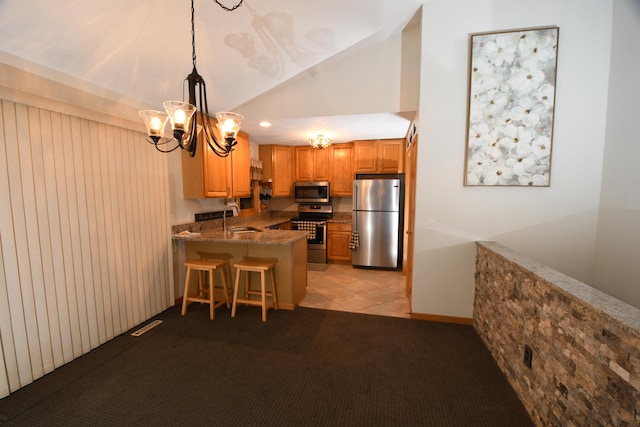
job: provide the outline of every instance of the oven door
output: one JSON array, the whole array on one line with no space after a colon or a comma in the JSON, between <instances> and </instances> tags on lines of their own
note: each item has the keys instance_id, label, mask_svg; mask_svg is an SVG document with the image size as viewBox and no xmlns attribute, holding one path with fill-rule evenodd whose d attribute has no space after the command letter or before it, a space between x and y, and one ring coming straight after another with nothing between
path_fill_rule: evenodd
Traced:
<instances>
[{"instance_id":1,"label":"oven door","mask_svg":"<svg viewBox=\"0 0 640 427\"><path fill-rule=\"evenodd\" d=\"M327 240L327 225L326 221L294 220L292 220L292 230L299 230L308 231L309 233L307 237L308 259L308 263L326 263L327 261L326 255L327 249L326 238Z\"/></svg>"},{"instance_id":2,"label":"oven door","mask_svg":"<svg viewBox=\"0 0 640 427\"><path fill-rule=\"evenodd\" d=\"M307 240L307 244L316 248L326 248L326 221L300 220L292 220L292 229L297 230L308 231Z\"/></svg>"}]
</instances>

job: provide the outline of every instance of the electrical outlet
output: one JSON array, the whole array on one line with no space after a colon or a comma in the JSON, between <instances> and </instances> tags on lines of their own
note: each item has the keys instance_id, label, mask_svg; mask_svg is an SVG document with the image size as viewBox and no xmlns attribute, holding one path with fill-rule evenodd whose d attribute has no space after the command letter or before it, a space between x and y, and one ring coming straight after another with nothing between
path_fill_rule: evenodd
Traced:
<instances>
[{"instance_id":1,"label":"electrical outlet","mask_svg":"<svg viewBox=\"0 0 640 427\"><path fill-rule=\"evenodd\" d=\"M533 367L532 366L533 351L531 347L527 345L525 345L524 350L524 364L529 368Z\"/></svg>"}]
</instances>

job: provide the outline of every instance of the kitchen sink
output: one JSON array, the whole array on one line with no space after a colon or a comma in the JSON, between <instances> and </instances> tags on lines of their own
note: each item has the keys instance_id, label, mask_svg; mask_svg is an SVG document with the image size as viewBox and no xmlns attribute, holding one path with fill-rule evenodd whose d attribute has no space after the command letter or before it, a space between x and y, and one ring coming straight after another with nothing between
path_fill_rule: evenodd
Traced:
<instances>
[{"instance_id":1,"label":"kitchen sink","mask_svg":"<svg viewBox=\"0 0 640 427\"><path fill-rule=\"evenodd\" d=\"M228 230L231 233L237 234L238 233L247 233L262 232L262 230L254 227L246 226L239 226L237 227L229 227Z\"/></svg>"}]
</instances>

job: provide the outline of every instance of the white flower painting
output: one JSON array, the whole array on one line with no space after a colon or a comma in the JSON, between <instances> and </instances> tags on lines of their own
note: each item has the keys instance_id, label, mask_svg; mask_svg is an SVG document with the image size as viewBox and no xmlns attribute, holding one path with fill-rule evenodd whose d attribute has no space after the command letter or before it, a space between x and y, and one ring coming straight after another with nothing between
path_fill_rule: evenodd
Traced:
<instances>
[{"instance_id":1,"label":"white flower painting","mask_svg":"<svg viewBox=\"0 0 640 427\"><path fill-rule=\"evenodd\" d=\"M553 129L558 39L559 27L476 34L470 36L469 92L465 186L549 186Z\"/></svg>"}]
</instances>

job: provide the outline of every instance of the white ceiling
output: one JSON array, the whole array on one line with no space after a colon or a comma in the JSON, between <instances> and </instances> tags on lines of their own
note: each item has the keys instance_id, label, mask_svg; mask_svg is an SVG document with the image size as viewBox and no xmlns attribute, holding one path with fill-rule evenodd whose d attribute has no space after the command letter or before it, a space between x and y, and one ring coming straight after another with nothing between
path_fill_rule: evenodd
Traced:
<instances>
[{"instance_id":1,"label":"white ceiling","mask_svg":"<svg viewBox=\"0 0 640 427\"><path fill-rule=\"evenodd\" d=\"M192 69L190 17L190 0L111 0L107 2L95 0L0 0L0 51L21 61L71 76L128 97L139 107L161 109L162 100L183 98L183 80ZM197 68L207 83L209 111L231 110L251 104L252 100L306 71L370 38L380 38L401 31L424 0L247 0L234 12L226 12L212 0L195 0ZM244 118L243 129L261 143L302 143L301 133L314 129L327 129L339 136L341 140L405 137L411 118L393 111L336 113L328 110L321 115L310 117L278 117L271 128L261 128L257 122L269 116ZM229 8L238 0L219 0Z\"/></svg>"}]
</instances>

